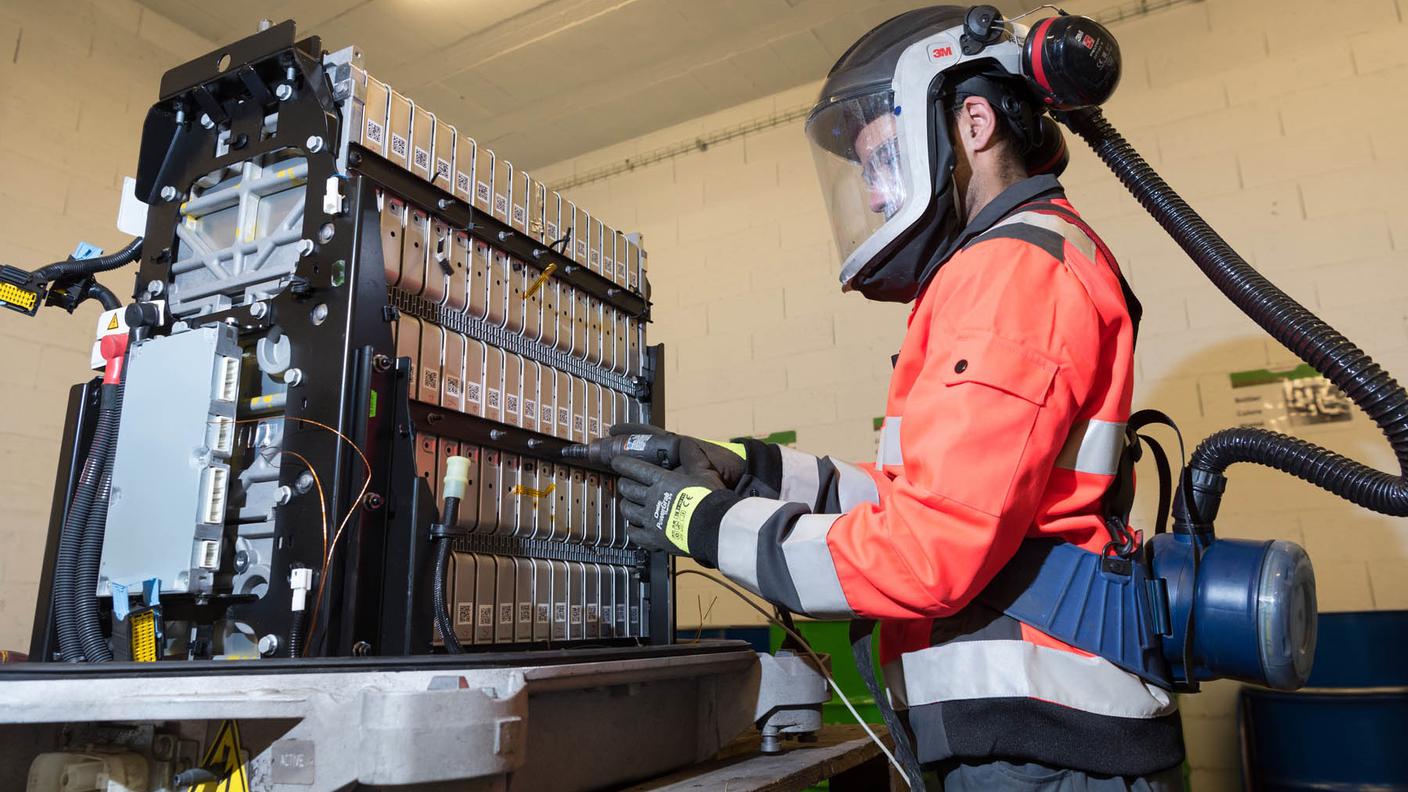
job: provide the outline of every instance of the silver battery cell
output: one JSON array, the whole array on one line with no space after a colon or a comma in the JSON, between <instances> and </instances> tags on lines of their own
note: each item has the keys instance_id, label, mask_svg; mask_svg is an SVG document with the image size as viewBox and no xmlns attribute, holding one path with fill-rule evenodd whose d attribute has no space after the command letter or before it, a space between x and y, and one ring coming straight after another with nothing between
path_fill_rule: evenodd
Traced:
<instances>
[{"instance_id":1,"label":"silver battery cell","mask_svg":"<svg viewBox=\"0 0 1408 792\"><path fill-rule=\"evenodd\" d=\"M600 509L599 505L601 476L594 471L587 470L584 475L583 506L584 543L598 548L607 542L600 519Z\"/></svg>"},{"instance_id":2,"label":"silver battery cell","mask_svg":"<svg viewBox=\"0 0 1408 792\"><path fill-rule=\"evenodd\" d=\"M521 380L522 376L523 358L517 354L504 352L503 401L504 408L502 419L503 423L515 426L520 426L522 422Z\"/></svg>"},{"instance_id":3,"label":"silver battery cell","mask_svg":"<svg viewBox=\"0 0 1408 792\"><path fill-rule=\"evenodd\" d=\"M448 192L454 192L455 168L455 158L457 147L457 131L455 127L437 118L434 137L434 167L432 181L434 185Z\"/></svg>"},{"instance_id":4,"label":"silver battery cell","mask_svg":"<svg viewBox=\"0 0 1408 792\"><path fill-rule=\"evenodd\" d=\"M386 156L387 130L390 91L386 84L362 72L364 76L361 80L365 90L365 98L363 107L362 126L359 142L367 149L379 155ZM354 67L354 75L361 70Z\"/></svg>"},{"instance_id":5,"label":"silver battery cell","mask_svg":"<svg viewBox=\"0 0 1408 792\"><path fill-rule=\"evenodd\" d=\"M493 173L493 188L494 192L492 214L505 223L510 222L511 205L515 187L513 178L514 170L512 163L501 157L495 157Z\"/></svg>"},{"instance_id":6,"label":"silver battery cell","mask_svg":"<svg viewBox=\"0 0 1408 792\"><path fill-rule=\"evenodd\" d=\"M561 439L573 440L574 436L572 429L572 405L573 393L572 382L574 378L566 372L559 370L555 370L555 398L557 413L557 422L555 435Z\"/></svg>"},{"instance_id":7,"label":"silver battery cell","mask_svg":"<svg viewBox=\"0 0 1408 792\"><path fill-rule=\"evenodd\" d=\"M480 145L476 150L474 171L475 189L473 204L476 208L487 213L493 213L493 188L495 164L495 156L492 150Z\"/></svg>"},{"instance_id":8,"label":"silver battery cell","mask_svg":"<svg viewBox=\"0 0 1408 792\"><path fill-rule=\"evenodd\" d=\"M438 439L434 436L422 434L417 441L415 458L417 475L428 482L432 496L438 501L437 493L439 488L436 483L439 462Z\"/></svg>"},{"instance_id":9,"label":"silver battery cell","mask_svg":"<svg viewBox=\"0 0 1408 792\"><path fill-rule=\"evenodd\" d=\"M392 162L409 170L410 166L410 150L413 109L411 101L406 97L393 89L390 96L390 105L388 123L388 144L386 156Z\"/></svg>"},{"instance_id":10,"label":"silver battery cell","mask_svg":"<svg viewBox=\"0 0 1408 792\"><path fill-rule=\"evenodd\" d=\"M602 241L606 227L599 218L592 217L589 240L589 269L598 273L602 273Z\"/></svg>"},{"instance_id":11,"label":"silver battery cell","mask_svg":"<svg viewBox=\"0 0 1408 792\"><path fill-rule=\"evenodd\" d=\"M582 291L570 288L572 325L572 338L568 353L574 357L581 358L586 358L588 346L588 326L589 314L587 298Z\"/></svg>"},{"instance_id":12,"label":"silver battery cell","mask_svg":"<svg viewBox=\"0 0 1408 792\"><path fill-rule=\"evenodd\" d=\"M507 257L508 270L504 327L511 333L518 335L523 335L525 316L525 294L527 286L527 267L522 261L513 257Z\"/></svg>"},{"instance_id":13,"label":"silver battery cell","mask_svg":"<svg viewBox=\"0 0 1408 792\"><path fill-rule=\"evenodd\" d=\"M518 532L519 516L518 502L521 490L520 478L521 470L521 458L517 454L503 453L499 456L501 460L501 468L499 494L500 499L498 528L494 533L501 536L513 536Z\"/></svg>"},{"instance_id":14,"label":"silver battery cell","mask_svg":"<svg viewBox=\"0 0 1408 792\"><path fill-rule=\"evenodd\" d=\"M397 356L409 358L411 362L410 371L410 381L415 384L418 380L421 334L421 322L418 318L403 314L396 320L396 344Z\"/></svg>"},{"instance_id":15,"label":"silver battery cell","mask_svg":"<svg viewBox=\"0 0 1408 792\"><path fill-rule=\"evenodd\" d=\"M435 304L444 304L450 287L450 281L455 272L452 260L452 239L448 225L437 217L431 217L427 242L427 258L424 290L421 297Z\"/></svg>"},{"instance_id":16,"label":"silver battery cell","mask_svg":"<svg viewBox=\"0 0 1408 792\"><path fill-rule=\"evenodd\" d=\"M484 554L475 554L476 573L474 598L476 612L474 636L474 644L494 644L496 613L495 602L497 593L496 568L495 558Z\"/></svg>"},{"instance_id":17,"label":"silver battery cell","mask_svg":"<svg viewBox=\"0 0 1408 792\"><path fill-rule=\"evenodd\" d=\"M648 633L648 616L645 605L648 592L646 584L640 580L632 578L629 582L630 605L628 614L629 620L628 629L633 637L646 637Z\"/></svg>"},{"instance_id":18,"label":"silver battery cell","mask_svg":"<svg viewBox=\"0 0 1408 792\"><path fill-rule=\"evenodd\" d=\"M535 526L531 539L550 539L553 535L553 525L555 505L557 496L555 465L548 462L539 462L538 467L538 495L534 502L535 512Z\"/></svg>"},{"instance_id":19,"label":"silver battery cell","mask_svg":"<svg viewBox=\"0 0 1408 792\"><path fill-rule=\"evenodd\" d=\"M613 370L618 373L624 373L629 369L630 351L627 316L623 311L616 310L612 315L614 326L612 333L617 352L617 360Z\"/></svg>"},{"instance_id":20,"label":"silver battery cell","mask_svg":"<svg viewBox=\"0 0 1408 792\"><path fill-rule=\"evenodd\" d=\"M488 316L492 258L492 249L485 243L476 239L472 241L469 255L468 304L465 314L471 318L486 320Z\"/></svg>"},{"instance_id":21,"label":"silver battery cell","mask_svg":"<svg viewBox=\"0 0 1408 792\"><path fill-rule=\"evenodd\" d=\"M491 345L485 345L486 359L484 382L484 400L485 406L484 417L491 420L506 423L503 407L503 396L505 357L504 351Z\"/></svg>"},{"instance_id":22,"label":"silver battery cell","mask_svg":"<svg viewBox=\"0 0 1408 792\"><path fill-rule=\"evenodd\" d=\"M529 539L536 533L537 505L541 492L539 482L539 463L525 456L520 463L518 473L518 481L513 492L513 499L517 514L517 527L515 534L518 538Z\"/></svg>"},{"instance_id":23,"label":"silver battery cell","mask_svg":"<svg viewBox=\"0 0 1408 792\"><path fill-rule=\"evenodd\" d=\"M616 346L616 320L617 310L608 304L603 304L601 324L602 332L602 341L601 366L609 371L618 372L618 358Z\"/></svg>"},{"instance_id":24,"label":"silver battery cell","mask_svg":"<svg viewBox=\"0 0 1408 792\"><path fill-rule=\"evenodd\" d=\"M436 442L438 447L436 453L436 465L430 476L429 487L438 509L443 513L443 503L440 498L441 492L446 471L447 459L459 454L459 443L446 438L438 438Z\"/></svg>"},{"instance_id":25,"label":"silver battery cell","mask_svg":"<svg viewBox=\"0 0 1408 792\"><path fill-rule=\"evenodd\" d=\"M608 280L615 281L616 263L615 253L617 232L610 226L603 223L599 244L601 259L601 274Z\"/></svg>"},{"instance_id":26,"label":"silver battery cell","mask_svg":"<svg viewBox=\"0 0 1408 792\"><path fill-rule=\"evenodd\" d=\"M588 530L594 530L594 526L587 524L586 501L585 471L580 468L571 468L571 482L570 505L572 522L569 533L569 541L580 543L588 543Z\"/></svg>"},{"instance_id":27,"label":"silver battery cell","mask_svg":"<svg viewBox=\"0 0 1408 792\"><path fill-rule=\"evenodd\" d=\"M477 562L474 554L458 553L451 554L450 579L448 597L452 605L455 636L463 643L473 644L475 636L477 581Z\"/></svg>"},{"instance_id":28,"label":"silver battery cell","mask_svg":"<svg viewBox=\"0 0 1408 792\"><path fill-rule=\"evenodd\" d=\"M589 266L590 258L590 233L591 219L589 213L582 207L574 205L574 226L573 230L574 246L576 252L575 261L584 266Z\"/></svg>"},{"instance_id":29,"label":"silver battery cell","mask_svg":"<svg viewBox=\"0 0 1408 792\"><path fill-rule=\"evenodd\" d=\"M604 340L603 323L603 306L601 301L596 298L587 296L587 328L585 358L588 363L596 365L601 363L603 354L602 348Z\"/></svg>"},{"instance_id":30,"label":"silver battery cell","mask_svg":"<svg viewBox=\"0 0 1408 792\"><path fill-rule=\"evenodd\" d=\"M553 620L551 636L552 640L566 640L568 636L568 619L571 602L567 562L561 561L550 561L552 568L552 600Z\"/></svg>"},{"instance_id":31,"label":"silver battery cell","mask_svg":"<svg viewBox=\"0 0 1408 792\"><path fill-rule=\"evenodd\" d=\"M616 266L613 280L618 286L627 287L629 279L626 273L631 259L630 244L627 237L624 233L617 231L615 248L616 252Z\"/></svg>"},{"instance_id":32,"label":"silver battery cell","mask_svg":"<svg viewBox=\"0 0 1408 792\"><path fill-rule=\"evenodd\" d=\"M421 332L418 387L414 394L416 399L425 403L439 405L442 387L443 333L442 327L429 322L423 322Z\"/></svg>"},{"instance_id":33,"label":"silver battery cell","mask_svg":"<svg viewBox=\"0 0 1408 792\"><path fill-rule=\"evenodd\" d=\"M550 561L535 558L532 562L533 571L532 586L533 617L532 638L533 642L546 642L552 637L552 589L553 573Z\"/></svg>"},{"instance_id":34,"label":"silver battery cell","mask_svg":"<svg viewBox=\"0 0 1408 792\"><path fill-rule=\"evenodd\" d=\"M398 288L412 294L418 295L423 291L425 280L429 230L429 218L427 214L412 206L407 215L404 245L403 243L401 274Z\"/></svg>"},{"instance_id":35,"label":"silver battery cell","mask_svg":"<svg viewBox=\"0 0 1408 792\"><path fill-rule=\"evenodd\" d=\"M515 593L515 616L513 638L514 643L526 643L533 640L534 586L534 571L532 559L519 557L514 559Z\"/></svg>"},{"instance_id":36,"label":"silver battery cell","mask_svg":"<svg viewBox=\"0 0 1408 792\"><path fill-rule=\"evenodd\" d=\"M541 337L541 327L543 319L543 290L551 276L543 274L543 271L531 265L525 264L525 289L523 297L523 335L526 340L537 342Z\"/></svg>"},{"instance_id":37,"label":"silver battery cell","mask_svg":"<svg viewBox=\"0 0 1408 792\"><path fill-rule=\"evenodd\" d=\"M597 383L587 382L587 429L589 442L605 436L606 429L609 425L603 418L603 408L607 390Z\"/></svg>"},{"instance_id":38,"label":"silver battery cell","mask_svg":"<svg viewBox=\"0 0 1408 792\"><path fill-rule=\"evenodd\" d=\"M510 223L512 227L525 234L529 232L528 216L532 179L527 173L519 171L513 174L513 187L510 199Z\"/></svg>"},{"instance_id":39,"label":"silver battery cell","mask_svg":"<svg viewBox=\"0 0 1408 792\"><path fill-rule=\"evenodd\" d=\"M545 206L544 221L544 232L545 242L552 244L558 242L561 238L565 228L571 225L570 219L565 225L561 222L562 207L565 201L556 190L548 190ZM566 255L570 258L570 251L561 251Z\"/></svg>"},{"instance_id":40,"label":"silver battery cell","mask_svg":"<svg viewBox=\"0 0 1408 792\"><path fill-rule=\"evenodd\" d=\"M486 413L484 393L484 385L486 362L485 345L476 339L464 337L465 354L464 359L464 411L469 414L484 417Z\"/></svg>"},{"instance_id":41,"label":"silver battery cell","mask_svg":"<svg viewBox=\"0 0 1408 792\"><path fill-rule=\"evenodd\" d=\"M528 233L531 238L539 242L551 242L555 238L547 236L547 225L549 217L547 202L551 194L545 185L535 180L531 180L529 184L530 189L528 210L529 214L528 223ZM556 224L555 210L551 217L554 227Z\"/></svg>"},{"instance_id":42,"label":"silver battery cell","mask_svg":"<svg viewBox=\"0 0 1408 792\"><path fill-rule=\"evenodd\" d=\"M377 197L380 207L382 250L384 275L388 286L395 286L399 283L405 230L406 205L397 198L378 192Z\"/></svg>"},{"instance_id":43,"label":"silver battery cell","mask_svg":"<svg viewBox=\"0 0 1408 792\"><path fill-rule=\"evenodd\" d=\"M609 639L617 636L615 620L615 574L613 565L605 564L598 564L598 573L600 596L600 636L604 639Z\"/></svg>"},{"instance_id":44,"label":"silver battery cell","mask_svg":"<svg viewBox=\"0 0 1408 792\"><path fill-rule=\"evenodd\" d=\"M443 350L441 379L442 387L440 405L459 412L465 412L464 391L465 337L447 328L443 328Z\"/></svg>"},{"instance_id":45,"label":"silver battery cell","mask_svg":"<svg viewBox=\"0 0 1408 792\"><path fill-rule=\"evenodd\" d=\"M586 563L582 565L584 576L583 596L584 608L583 618L584 638L590 640L601 638L600 614L601 610L600 568L596 563Z\"/></svg>"},{"instance_id":46,"label":"silver battery cell","mask_svg":"<svg viewBox=\"0 0 1408 792\"><path fill-rule=\"evenodd\" d=\"M584 638L584 607L585 565L581 562L567 562L569 595L569 611L568 640L580 640Z\"/></svg>"},{"instance_id":47,"label":"silver battery cell","mask_svg":"<svg viewBox=\"0 0 1408 792\"><path fill-rule=\"evenodd\" d=\"M490 248L491 257L489 262L488 285L488 309L486 320L491 326L506 327L508 314L508 298L511 291L510 286L511 280L509 258L507 254L499 250Z\"/></svg>"},{"instance_id":48,"label":"silver battery cell","mask_svg":"<svg viewBox=\"0 0 1408 792\"><path fill-rule=\"evenodd\" d=\"M451 234L450 249L451 274L447 291L446 307L452 311L463 312L468 308L469 280L469 257L471 246L470 237L464 232L456 231Z\"/></svg>"},{"instance_id":49,"label":"silver battery cell","mask_svg":"<svg viewBox=\"0 0 1408 792\"><path fill-rule=\"evenodd\" d=\"M539 368L539 413L538 432L552 436L558 436L556 418L556 383L557 371L551 367L544 365Z\"/></svg>"},{"instance_id":50,"label":"silver battery cell","mask_svg":"<svg viewBox=\"0 0 1408 792\"><path fill-rule=\"evenodd\" d=\"M539 327L539 342L549 348L557 348L559 339L558 327L559 321L559 295L561 286L559 281L553 277L548 277L544 282L539 292L542 306Z\"/></svg>"},{"instance_id":51,"label":"silver battery cell","mask_svg":"<svg viewBox=\"0 0 1408 792\"><path fill-rule=\"evenodd\" d=\"M500 490L502 466L502 453L494 449L483 448L480 455L481 462L479 481L479 514L476 526L476 534L496 534L499 524Z\"/></svg>"},{"instance_id":52,"label":"silver battery cell","mask_svg":"<svg viewBox=\"0 0 1408 792\"><path fill-rule=\"evenodd\" d=\"M430 182L434 166L434 137L436 122L433 114L412 102L411 172Z\"/></svg>"},{"instance_id":53,"label":"silver battery cell","mask_svg":"<svg viewBox=\"0 0 1408 792\"><path fill-rule=\"evenodd\" d=\"M553 532L549 538L556 541L566 541L570 536L573 529L573 523L571 507L571 470L565 465L558 464L554 466L554 483L555 491L553 525Z\"/></svg>"},{"instance_id":54,"label":"silver battery cell","mask_svg":"<svg viewBox=\"0 0 1408 792\"><path fill-rule=\"evenodd\" d=\"M588 415L590 411L589 384L585 379L572 377L572 403L573 407L572 422L572 442L584 443L591 442L588 433Z\"/></svg>"},{"instance_id":55,"label":"silver battery cell","mask_svg":"<svg viewBox=\"0 0 1408 792\"><path fill-rule=\"evenodd\" d=\"M520 425L524 428L533 431L539 431L539 387L541 366L538 362L528 359L524 359L521 379L522 399L522 405Z\"/></svg>"},{"instance_id":56,"label":"silver battery cell","mask_svg":"<svg viewBox=\"0 0 1408 792\"><path fill-rule=\"evenodd\" d=\"M474 204L475 190L474 169L475 165L476 141L466 135L460 135L457 131L456 136L453 181L453 193L457 198L470 204Z\"/></svg>"},{"instance_id":57,"label":"silver battery cell","mask_svg":"<svg viewBox=\"0 0 1408 792\"><path fill-rule=\"evenodd\" d=\"M629 598L630 582L630 574L629 569L623 566L614 567L615 587L614 595L616 612L615 616L617 635L624 637L632 637L637 634L631 630L629 617L630 605Z\"/></svg>"},{"instance_id":58,"label":"silver battery cell","mask_svg":"<svg viewBox=\"0 0 1408 792\"><path fill-rule=\"evenodd\" d=\"M512 643L515 638L516 609L517 601L516 568L513 558L505 556L495 556L496 576L495 610L496 614L494 639L496 643Z\"/></svg>"}]
</instances>

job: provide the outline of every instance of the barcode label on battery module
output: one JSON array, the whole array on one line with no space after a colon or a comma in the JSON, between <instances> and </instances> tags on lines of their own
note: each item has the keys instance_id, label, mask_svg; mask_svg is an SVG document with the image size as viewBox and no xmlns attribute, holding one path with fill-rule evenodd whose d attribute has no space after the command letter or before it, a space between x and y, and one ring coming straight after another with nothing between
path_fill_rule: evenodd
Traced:
<instances>
[{"instance_id":1,"label":"barcode label on battery module","mask_svg":"<svg viewBox=\"0 0 1408 792\"><path fill-rule=\"evenodd\" d=\"M391 136L391 145L392 153L401 157L405 157L408 152L408 141L394 132Z\"/></svg>"},{"instance_id":2,"label":"barcode label on battery module","mask_svg":"<svg viewBox=\"0 0 1408 792\"><path fill-rule=\"evenodd\" d=\"M463 602L457 603L456 614L456 620L457 624L469 625L473 624L475 612L474 602Z\"/></svg>"}]
</instances>

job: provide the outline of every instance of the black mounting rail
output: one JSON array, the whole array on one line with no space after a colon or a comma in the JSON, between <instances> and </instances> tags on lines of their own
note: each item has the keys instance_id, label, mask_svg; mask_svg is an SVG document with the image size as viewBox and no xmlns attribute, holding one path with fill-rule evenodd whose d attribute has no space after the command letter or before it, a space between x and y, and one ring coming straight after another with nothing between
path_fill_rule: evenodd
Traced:
<instances>
[{"instance_id":1,"label":"black mounting rail","mask_svg":"<svg viewBox=\"0 0 1408 792\"><path fill-rule=\"evenodd\" d=\"M519 537L473 534L453 539L455 551L554 560L572 561L634 567L642 567L649 563L649 553L643 549L607 546L599 547L542 539L532 539Z\"/></svg>"},{"instance_id":2,"label":"black mounting rail","mask_svg":"<svg viewBox=\"0 0 1408 792\"><path fill-rule=\"evenodd\" d=\"M559 464L569 464L573 467L592 470L609 475L615 475L610 467L578 459L565 461L561 452L571 441L449 409L416 401L410 401L410 414L417 431L510 453Z\"/></svg>"},{"instance_id":3,"label":"black mounting rail","mask_svg":"<svg viewBox=\"0 0 1408 792\"><path fill-rule=\"evenodd\" d=\"M649 321L650 303L643 295L634 293L509 225L379 155L352 143L348 156L348 168L368 177L399 197L446 221L453 229L462 230L519 259L548 271L548 264L556 265L551 275L637 319Z\"/></svg>"}]
</instances>

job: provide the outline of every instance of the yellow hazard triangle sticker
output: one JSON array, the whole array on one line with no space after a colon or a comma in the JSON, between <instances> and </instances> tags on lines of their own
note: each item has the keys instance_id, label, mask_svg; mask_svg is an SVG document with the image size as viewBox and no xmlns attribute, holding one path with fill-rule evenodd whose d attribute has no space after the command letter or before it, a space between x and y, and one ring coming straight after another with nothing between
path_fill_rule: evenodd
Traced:
<instances>
[{"instance_id":1,"label":"yellow hazard triangle sticker","mask_svg":"<svg viewBox=\"0 0 1408 792\"><path fill-rule=\"evenodd\" d=\"M119 322L116 312L111 317L109 322L106 328L106 330L110 331L119 329Z\"/></svg>"},{"instance_id":2,"label":"yellow hazard triangle sticker","mask_svg":"<svg viewBox=\"0 0 1408 792\"><path fill-rule=\"evenodd\" d=\"M202 782L193 788L192 792L249 792L250 788L237 723L233 720L227 720L222 722L215 736L202 759L202 767L216 775L216 780Z\"/></svg>"}]
</instances>

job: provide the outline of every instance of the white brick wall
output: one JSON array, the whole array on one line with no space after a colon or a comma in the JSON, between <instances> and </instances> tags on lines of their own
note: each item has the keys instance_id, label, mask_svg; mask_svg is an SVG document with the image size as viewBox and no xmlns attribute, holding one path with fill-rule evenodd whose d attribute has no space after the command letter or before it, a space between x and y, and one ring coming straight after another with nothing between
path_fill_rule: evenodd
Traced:
<instances>
[{"instance_id":1,"label":"white brick wall","mask_svg":"<svg viewBox=\"0 0 1408 792\"><path fill-rule=\"evenodd\" d=\"M1408 375L1408 214L1399 209L1408 156L1401 130L1408 116L1405 0L1353 0L1336 7L1335 25L1324 26L1324 5L1310 0L1208 0L1115 25L1125 59L1124 80L1106 113L1136 147L1264 273L1368 349L1403 379ZM873 453L870 419L883 413L890 358L903 336L905 307L872 304L834 291L837 266L800 122L632 173L591 190L606 219L645 233L657 297L655 336L675 345L668 422L676 429L722 436L796 428L800 447L859 459ZM1179 419L1190 442L1229 424L1228 371L1293 364L1293 359L1220 297L1088 151L1072 140L1073 162L1065 180L1072 200L1115 250L1147 308L1140 340L1137 406L1158 406ZM1276 473L1238 467L1218 525L1227 536L1288 539L1305 544L1315 562L1324 610L1408 607L1408 525L1366 513ZM1237 789L1236 683L1217 683L1184 705L1195 790ZM549 180L810 101L818 86L810 85L538 171ZM1305 433L1335 449L1392 470L1392 455L1361 414L1352 424ZM696 595L707 605L719 591L681 580L681 625L697 622ZM755 621L753 614L721 596L708 620L712 625ZM1088 0L1070 10L1102 9L1114 3ZM1146 525L1153 504L1140 502ZM702 334L697 305L707 306Z\"/></svg>"},{"instance_id":2,"label":"white brick wall","mask_svg":"<svg viewBox=\"0 0 1408 792\"><path fill-rule=\"evenodd\" d=\"M111 251L125 241L114 225L122 174L133 174L143 121L165 70L213 48L212 44L130 0L52 0L42 3L12 1L0 3L0 262L30 269L65 257L81 239ZM0 539L0 648L27 649L68 388L84 378L97 308L90 304L71 317L56 309L45 309L35 319L0 310L0 499L5 512ZM131 272L115 272L103 278L120 296L131 291Z\"/></svg>"}]
</instances>

